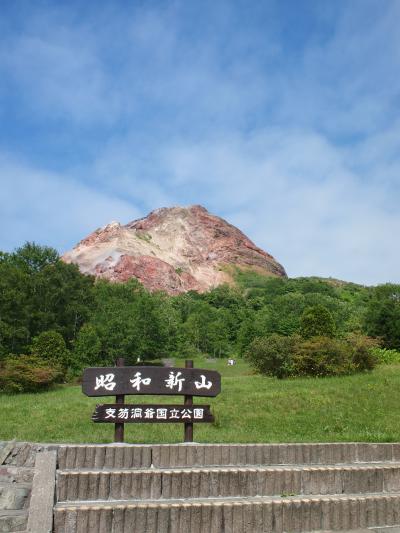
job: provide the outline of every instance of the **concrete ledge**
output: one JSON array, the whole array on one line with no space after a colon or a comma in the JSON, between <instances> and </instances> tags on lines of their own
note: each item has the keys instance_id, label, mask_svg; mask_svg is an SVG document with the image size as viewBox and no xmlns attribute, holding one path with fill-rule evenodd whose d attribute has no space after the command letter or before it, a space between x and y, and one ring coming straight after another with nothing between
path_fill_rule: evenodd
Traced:
<instances>
[{"instance_id":1,"label":"concrete ledge","mask_svg":"<svg viewBox=\"0 0 400 533\"><path fill-rule=\"evenodd\" d=\"M59 471L57 477L57 491L58 501L140 499L203 498L230 497L240 496L242 497L290 494L303 495L317 494L368 493L392 493L400 491L400 466L374 465L352 466L342 467L287 467L207 468L193 468L161 470L152 469L131 471L127 470L117 471Z\"/></svg>"},{"instance_id":2,"label":"concrete ledge","mask_svg":"<svg viewBox=\"0 0 400 533\"><path fill-rule=\"evenodd\" d=\"M119 444L99 445L60 445L58 455L59 469L99 468L148 468L152 465L157 468L161 468L232 465L274 465L297 464L337 464L392 461L400 461L400 443L342 443L300 443L278 444L210 444L199 443L187 444L164 444L142 445Z\"/></svg>"},{"instance_id":3,"label":"concrete ledge","mask_svg":"<svg viewBox=\"0 0 400 533\"><path fill-rule=\"evenodd\" d=\"M46 451L37 454L35 464L35 471L32 488L28 519L27 532L32 533L51 533L53 529L53 509L55 493L55 486L56 464L57 460L56 451Z\"/></svg>"},{"instance_id":4,"label":"concrete ledge","mask_svg":"<svg viewBox=\"0 0 400 533\"><path fill-rule=\"evenodd\" d=\"M129 504L118 502L101 504L71 505L56 506L55 511L55 533L62 533L124 533L128 531L132 533L269 533L326 531L347 531L384 526L392 526L400 524L400 495L379 495L317 496L304 498L258 499L239 499L235 501L217 500L198 502L184 502Z\"/></svg>"}]
</instances>

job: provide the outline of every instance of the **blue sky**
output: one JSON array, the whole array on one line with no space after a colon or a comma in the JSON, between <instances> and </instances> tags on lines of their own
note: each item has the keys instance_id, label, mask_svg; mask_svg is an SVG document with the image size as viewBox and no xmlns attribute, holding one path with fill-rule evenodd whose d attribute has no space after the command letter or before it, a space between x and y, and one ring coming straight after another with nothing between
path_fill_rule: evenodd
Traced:
<instances>
[{"instance_id":1,"label":"blue sky","mask_svg":"<svg viewBox=\"0 0 400 533\"><path fill-rule=\"evenodd\" d=\"M63 253L95 228L114 220L125 223L161 206L201 204L239 227L260 246L275 256L285 267L290 276L323 275L368 284L400 281L400 115L400 31L400 2L396 0L362 0L168 1L16 1L3 3L0 20L0 249L9 251L29 240L54 246Z\"/></svg>"}]
</instances>

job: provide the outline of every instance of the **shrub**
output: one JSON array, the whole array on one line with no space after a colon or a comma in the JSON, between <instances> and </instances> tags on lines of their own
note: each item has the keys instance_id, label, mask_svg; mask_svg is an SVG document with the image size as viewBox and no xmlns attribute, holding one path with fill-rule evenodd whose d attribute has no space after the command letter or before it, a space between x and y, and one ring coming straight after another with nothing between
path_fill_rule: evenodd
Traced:
<instances>
[{"instance_id":1,"label":"shrub","mask_svg":"<svg viewBox=\"0 0 400 533\"><path fill-rule=\"evenodd\" d=\"M368 371L373 369L378 364L378 360L373 350L379 346L379 340L360 334L351 334L346 337L345 341L352 354L352 362L356 371Z\"/></svg>"},{"instance_id":2,"label":"shrub","mask_svg":"<svg viewBox=\"0 0 400 533\"><path fill-rule=\"evenodd\" d=\"M19 356L11 356L2 361L0 368L0 390L7 393L30 392L34 392L46 390L59 380L62 375L61 369L50 365L49 362L32 355L21 355Z\"/></svg>"},{"instance_id":3,"label":"shrub","mask_svg":"<svg viewBox=\"0 0 400 533\"><path fill-rule=\"evenodd\" d=\"M328 309L322 305L316 305L311 307L307 307L304 311L301 317L300 330L300 335L306 339L314 337L334 337L335 331L335 324L332 315Z\"/></svg>"},{"instance_id":4,"label":"shrub","mask_svg":"<svg viewBox=\"0 0 400 533\"><path fill-rule=\"evenodd\" d=\"M391 364L400 363L400 351L394 349L390 349L378 347L371 348L371 353L374 355L377 361L377 364Z\"/></svg>"},{"instance_id":5,"label":"shrub","mask_svg":"<svg viewBox=\"0 0 400 533\"><path fill-rule=\"evenodd\" d=\"M65 342L62 336L59 332L52 330L43 332L33 339L31 350L32 355L45 360L52 365L56 367L62 367L64 371L65 371L70 363L70 353L66 346Z\"/></svg>"},{"instance_id":6,"label":"shrub","mask_svg":"<svg viewBox=\"0 0 400 533\"><path fill-rule=\"evenodd\" d=\"M299 341L299 337L295 335L287 337L276 334L266 337L257 337L251 342L245 355L245 357L256 370L261 373L279 378L284 378L290 376L293 372L293 355L296 350L296 345Z\"/></svg>"},{"instance_id":7,"label":"shrub","mask_svg":"<svg viewBox=\"0 0 400 533\"><path fill-rule=\"evenodd\" d=\"M348 374L354 371L354 366L352 360L352 354L347 344L340 340L322 336L320 337L313 337L298 344L296 352L293 357L294 374L301 376L327 376Z\"/></svg>"},{"instance_id":8,"label":"shrub","mask_svg":"<svg viewBox=\"0 0 400 533\"><path fill-rule=\"evenodd\" d=\"M323 336L304 339L296 335L286 337L274 334L269 337L258 337L252 341L245 356L252 366L260 373L281 378L292 376L311 376L318 377L350 374L357 371L373 370L378 360L371 350L378 345L376 340L362 335L354 334L349 336L345 339L335 339Z\"/></svg>"}]
</instances>

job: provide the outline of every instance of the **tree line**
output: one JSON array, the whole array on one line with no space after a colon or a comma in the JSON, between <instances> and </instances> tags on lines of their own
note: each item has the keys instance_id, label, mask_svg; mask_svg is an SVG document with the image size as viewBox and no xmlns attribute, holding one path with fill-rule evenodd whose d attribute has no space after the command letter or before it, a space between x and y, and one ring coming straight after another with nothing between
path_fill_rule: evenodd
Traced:
<instances>
[{"instance_id":1,"label":"tree line","mask_svg":"<svg viewBox=\"0 0 400 533\"><path fill-rule=\"evenodd\" d=\"M202 294L192 291L174 297L161 292L150 293L135 279L122 283L114 283L81 274L77 266L63 263L55 249L33 243L27 243L11 253L0 253L0 363L3 369L10 359L15 366L28 359L31 366L45 360L49 366L57 367L63 376L79 375L83 367L112 364L118 356L123 356L131 363L173 356L194 356L201 353L213 357L239 356L247 353L255 339L267 339L274 335L285 337L304 334L307 313L313 317L310 328L317 328L315 336L326 336L341 339L351 334L366 335L378 339L381 346L387 349L400 350L400 285L386 284L375 287L367 287L355 284L315 278L286 279L265 277L254 273L238 270L235 287L223 285ZM318 332L318 322L329 325L329 334Z\"/></svg>"}]
</instances>

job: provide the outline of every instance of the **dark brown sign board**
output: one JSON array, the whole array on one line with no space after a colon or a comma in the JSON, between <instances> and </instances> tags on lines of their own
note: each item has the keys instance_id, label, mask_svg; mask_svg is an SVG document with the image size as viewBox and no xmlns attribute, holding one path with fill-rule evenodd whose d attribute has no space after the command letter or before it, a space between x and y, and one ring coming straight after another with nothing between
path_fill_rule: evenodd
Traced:
<instances>
[{"instance_id":1,"label":"dark brown sign board","mask_svg":"<svg viewBox=\"0 0 400 533\"><path fill-rule=\"evenodd\" d=\"M119 367L108 367L88 368L84 370L82 385L82 392L88 396L147 395L177 395L211 397L218 395L221 390L221 377L217 371L189 368L173 368L137 366L129 367Z\"/></svg>"},{"instance_id":2,"label":"dark brown sign board","mask_svg":"<svg viewBox=\"0 0 400 533\"><path fill-rule=\"evenodd\" d=\"M189 407L181 405L151 404L101 404L97 405L92 417L93 422L118 423L162 423L213 422L214 418L210 411L210 405L193 405Z\"/></svg>"},{"instance_id":3,"label":"dark brown sign board","mask_svg":"<svg viewBox=\"0 0 400 533\"><path fill-rule=\"evenodd\" d=\"M185 360L185 368L166 368L143 366L126 367L124 358L118 358L115 367L97 367L85 369L82 382L82 392L88 396L115 396L115 404L98 404L91 418L95 422L106 422L115 424L114 442L124 442L124 423L165 422L163 423L184 422L184 442L193 442L193 422L213 422L214 418L208 405L193 405L193 396L205 396L212 397L218 395L221 391L221 375L214 370L194 369L192 360ZM125 395L184 395L184 406L174 405L143 404L139 405L125 404Z\"/></svg>"}]
</instances>

